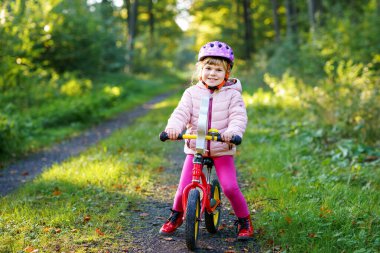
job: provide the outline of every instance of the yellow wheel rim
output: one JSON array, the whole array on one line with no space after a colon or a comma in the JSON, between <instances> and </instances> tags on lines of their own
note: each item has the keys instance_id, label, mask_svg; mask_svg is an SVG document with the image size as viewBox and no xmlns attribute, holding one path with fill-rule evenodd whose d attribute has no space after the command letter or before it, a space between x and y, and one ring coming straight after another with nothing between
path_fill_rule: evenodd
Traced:
<instances>
[{"instance_id":1,"label":"yellow wheel rim","mask_svg":"<svg viewBox=\"0 0 380 253\"><path fill-rule=\"evenodd\" d=\"M215 209L213 217L214 226L215 225L217 224L219 219L219 215L220 213L218 209ZM220 200L219 195L220 197L219 188L220 187L215 187L214 190L213 198L216 200Z\"/></svg>"},{"instance_id":2,"label":"yellow wheel rim","mask_svg":"<svg viewBox=\"0 0 380 253\"><path fill-rule=\"evenodd\" d=\"M195 223L195 238L197 238L198 234L199 221L200 211L200 202L199 199L196 203L196 217L195 217L196 219L194 225Z\"/></svg>"}]
</instances>

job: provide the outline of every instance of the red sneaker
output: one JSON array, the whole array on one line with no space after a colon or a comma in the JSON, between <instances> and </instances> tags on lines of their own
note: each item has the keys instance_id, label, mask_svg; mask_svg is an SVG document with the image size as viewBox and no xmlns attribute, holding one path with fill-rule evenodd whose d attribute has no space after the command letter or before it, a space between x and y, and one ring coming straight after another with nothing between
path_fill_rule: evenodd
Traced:
<instances>
[{"instance_id":1,"label":"red sneaker","mask_svg":"<svg viewBox=\"0 0 380 253\"><path fill-rule=\"evenodd\" d=\"M237 229L238 233L237 240L246 240L252 238L254 234L254 228L251 221L250 214L248 217L244 218L238 218L238 219L235 224L237 224Z\"/></svg>"},{"instance_id":2,"label":"red sneaker","mask_svg":"<svg viewBox=\"0 0 380 253\"><path fill-rule=\"evenodd\" d=\"M175 232L175 231L178 227L182 225L183 221L183 212L179 212L172 209L171 210L172 212L170 217L168 219L163 225L160 230L159 233L163 235L169 235Z\"/></svg>"}]
</instances>

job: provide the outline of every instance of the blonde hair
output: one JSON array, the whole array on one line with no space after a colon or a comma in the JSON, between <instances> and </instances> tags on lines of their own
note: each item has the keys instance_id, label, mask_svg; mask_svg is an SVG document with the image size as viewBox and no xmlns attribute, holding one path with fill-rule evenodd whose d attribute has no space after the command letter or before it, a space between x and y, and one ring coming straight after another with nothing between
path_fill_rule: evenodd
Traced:
<instances>
[{"instance_id":1,"label":"blonde hair","mask_svg":"<svg viewBox=\"0 0 380 253\"><path fill-rule=\"evenodd\" d=\"M231 71L231 67L228 62L228 61L222 58L216 57L207 57L202 60L198 62L197 61L195 73L193 73L191 85L193 85L197 83L200 77L202 69L206 64L220 66L220 65L223 66L223 67L226 72L230 72Z\"/></svg>"}]
</instances>

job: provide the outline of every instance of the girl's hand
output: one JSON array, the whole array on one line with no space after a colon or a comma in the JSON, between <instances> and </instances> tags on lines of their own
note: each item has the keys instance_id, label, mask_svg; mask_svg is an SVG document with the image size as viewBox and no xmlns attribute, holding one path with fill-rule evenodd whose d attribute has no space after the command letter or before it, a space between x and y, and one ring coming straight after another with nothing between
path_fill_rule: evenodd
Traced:
<instances>
[{"instance_id":1,"label":"girl's hand","mask_svg":"<svg viewBox=\"0 0 380 253\"><path fill-rule=\"evenodd\" d=\"M230 142L232 138L233 134L234 133L228 132L224 132L226 133L222 133L221 136L222 140L225 142Z\"/></svg>"},{"instance_id":2,"label":"girl's hand","mask_svg":"<svg viewBox=\"0 0 380 253\"><path fill-rule=\"evenodd\" d=\"M177 140L178 136L180 133L180 132L174 129L166 129L165 131L168 135L171 140Z\"/></svg>"}]
</instances>

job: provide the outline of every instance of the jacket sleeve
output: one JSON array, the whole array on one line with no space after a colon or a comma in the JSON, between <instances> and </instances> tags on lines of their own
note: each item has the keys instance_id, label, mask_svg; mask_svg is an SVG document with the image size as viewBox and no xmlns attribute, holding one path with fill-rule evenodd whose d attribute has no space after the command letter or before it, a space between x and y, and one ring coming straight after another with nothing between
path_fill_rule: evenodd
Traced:
<instances>
[{"instance_id":1,"label":"jacket sleeve","mask_svg":"<svg viewBox=\"0 0 380 253\"><path fill-rule=\"evenodd\" d=\"M190 121L192 112L192 99L191 94L187 89L182 96L182 97L179 103L173 112L168 120L168 123L165 129L175 129L180 132L184 130L186 126Z\"/></svg>"},{"instance_id":2,"label":"jacket sleeve","mask_svg":"<svg viewBox=\"0 0 380 253\"><path fill-rule=\"evenodd\" d=\"M226 132L230 132L236 135L243 137L247 124L247 120L248 122L246 107L240 92L237 91L232 95L229 110L228 127L226 131Z\"/></svg>"}]
</instances>

